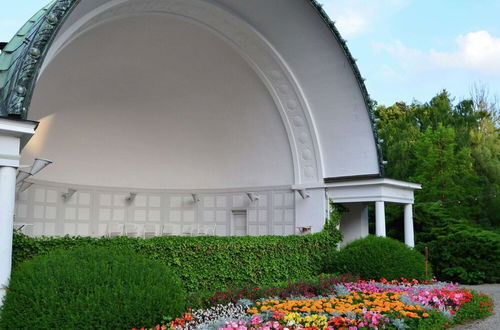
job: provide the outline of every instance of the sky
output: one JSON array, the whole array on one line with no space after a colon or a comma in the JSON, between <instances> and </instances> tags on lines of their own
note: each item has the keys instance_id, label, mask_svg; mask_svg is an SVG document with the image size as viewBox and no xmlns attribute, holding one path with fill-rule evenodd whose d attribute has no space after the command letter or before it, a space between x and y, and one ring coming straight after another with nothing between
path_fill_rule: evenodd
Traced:
<instances>
[{"instance_id":1,"label":"sky","mask_svg":"<svg viewBox=\"0 0 500 330\"><path fill-rule=\"evenodd\" d=\"M458 101L468 97L474 84L488 89L491 96L500 95L500 0L320 0L327 12L338 28L355 58L371 97L379 103L389 105L399 101L412 102L427 102L444 88ZM49 0L0 0L0 41L8 41L23 24L40 8Z\"/></svg>"}]
</instances>

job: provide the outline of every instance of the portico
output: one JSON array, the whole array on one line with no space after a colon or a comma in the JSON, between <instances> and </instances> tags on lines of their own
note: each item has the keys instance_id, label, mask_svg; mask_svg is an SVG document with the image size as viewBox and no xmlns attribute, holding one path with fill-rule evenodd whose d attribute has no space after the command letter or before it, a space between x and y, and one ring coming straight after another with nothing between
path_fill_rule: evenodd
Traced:
<instances>
[{"instance_id":1,"label":"portico","mask_svg":"<svg viewBox=\"0 0 500 330\"><path fill-rule=\"evenodd\" d=\"M368 220L367 203L375 203L375 234L382 237L386 237L385 212L385 202L404 204L404 237L406 245L414 248L415 244L413 221L414 190L423 188L419 184L384 178L370 178L360 179L351 178L351 180L339 179L327 179L325 185L328 197L337 203L359 203L363 205L363 212L359 215L361 218L361 225L357 227L355 231L350 230L349 232L343 233L347 236L345 242L358 238L366 236L368 232Z\"/></svg>"}]
</instances>

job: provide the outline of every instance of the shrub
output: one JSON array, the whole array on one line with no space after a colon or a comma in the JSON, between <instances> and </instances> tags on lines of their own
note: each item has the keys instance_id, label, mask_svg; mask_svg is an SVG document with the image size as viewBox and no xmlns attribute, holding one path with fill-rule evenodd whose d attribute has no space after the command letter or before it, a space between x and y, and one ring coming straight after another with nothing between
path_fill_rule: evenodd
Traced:
<instances>
[{"instance_id":1,"label":"shrub","mask_svg":"<svg viewBox=\"0 0 500 330\"><path fill-rule=\"evenodd\" d=\"M158 260L169 267L181 280L184 288L190 293L208 290L212 291L223 290L228 286L237 287L246 285L255 286L268 286L280 282L295 281L324 273L326 261L332 259L338 239L323 233L302 236L220 237L182 237L170 236L147 239L121 237L111 238L66 237L58 238L32 238L17 234L14 238L14 263L18 264L38 254L45 254L56 249L62 248L66 249L78 246L98 246L128 248L151 259Z\"/></svg>"},{"instance_id":2,"label":"shrub","mask_svg":"<svg viewBox=\"0 0 500 330\"><path fill-rule=\"evenodd\" d=\"M333 261L333 268L338 272L351 273L355 275L359 275L362 279L377 279L384 278L390 280L404 278L421 280L426 279L425 272L425 261L423 256L419 252L408 247L404 244L393 239L373 236L369 236L352 242L342 248Z\"/></svg>"},{"instance_id":3,"label":"shrub","mask_svg":"<svg viewBox=\"0 0 500 330\"><path fill-rule=\"evenodd\" d=\"M500 282L500 234L492 231L482 230L471 226L448 227L430 242L419 244L418 247L422 252L426 245L429 249L429 258L434 267L436 275L440 280L457 281L464 284L495 283Z\"/></svg>"},{"instance_id":4,"label":"shrub","mask_svg":"<svg viewBox=\"0 0 500 330\"><path fill-rule=\"evenodd\" d=\"M116 329L146 326L153 326L161 321L164 316L179 316L185 310L185 297L178 278L168 270L166 266L160 263L135 254L130 251L88 247L84 247L66 251L60 250L44 256L38 256L18 266L13 273L0 315L0 329Z\"/></svg>"}]
</instances>

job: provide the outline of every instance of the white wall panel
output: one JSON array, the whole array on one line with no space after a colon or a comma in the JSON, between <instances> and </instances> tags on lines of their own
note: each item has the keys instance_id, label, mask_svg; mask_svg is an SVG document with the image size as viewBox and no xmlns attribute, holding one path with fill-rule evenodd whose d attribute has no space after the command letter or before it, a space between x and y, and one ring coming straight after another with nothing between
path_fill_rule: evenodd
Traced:
<instances>
[{"instance_id":1,"label":"white wall panel","mask_svg":"<svg viewBox=\"0 0 500 330\"><path fill-rule=\"evenodd\" d=\"M123 226L128 224L136 227L138 236L143 236L145 229L154 230L158 236L162 232L178 235L185 233L213 234L223 236L232 234L233 211L246 213L247 235L287 235L294 234L295 223L293 191L286 189L271 190L271 187L260 191L256 188L239 191L206 191L195 194L198 201L194 201L192 194L188 192L157 192L139 191L132 202L125 202L129 192L98 187L67 186L41 182L34 184L16 203L16 225L28 224L23 232L33 236L47 235L52 236L74 235L89 236L104 236L108 234L110 225L117 224ZM69 189L78 190L72 197L65 200L62 196ZM259 198L252 202L247 195L248 190Z\"/></svg>"}]
</instances>

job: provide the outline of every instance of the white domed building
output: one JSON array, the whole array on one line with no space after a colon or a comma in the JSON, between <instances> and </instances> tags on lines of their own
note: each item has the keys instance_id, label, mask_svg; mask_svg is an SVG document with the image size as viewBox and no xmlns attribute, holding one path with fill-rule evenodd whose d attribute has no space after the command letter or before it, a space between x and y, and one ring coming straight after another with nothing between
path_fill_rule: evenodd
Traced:
<instances>
[{"instance_id":1,"label":"white domed building","mask_svg":"<svg viewBox=\"0 0 500 330\"><path fill-rule=\"evenodd\" d=\"M376 203L376 233L385 237L384 201L405 204L406 243L413 246L413 229L411 211L413 192L419 185L385 178L368 96L361 76L345 42L318 3L313 0L55 0L32 17L4 47L0 55L0 216L2 279L10 272L10 249L13 223L28 235L137 236L174 235L289 235L320 231L325 221L329 198L347 207L341 226L346 242L368 234L368 204ZM53 163L38 172L46 163L39 160L34 168L21 167L37 158L50 159Z\"/></svg>"}]
</instances>

